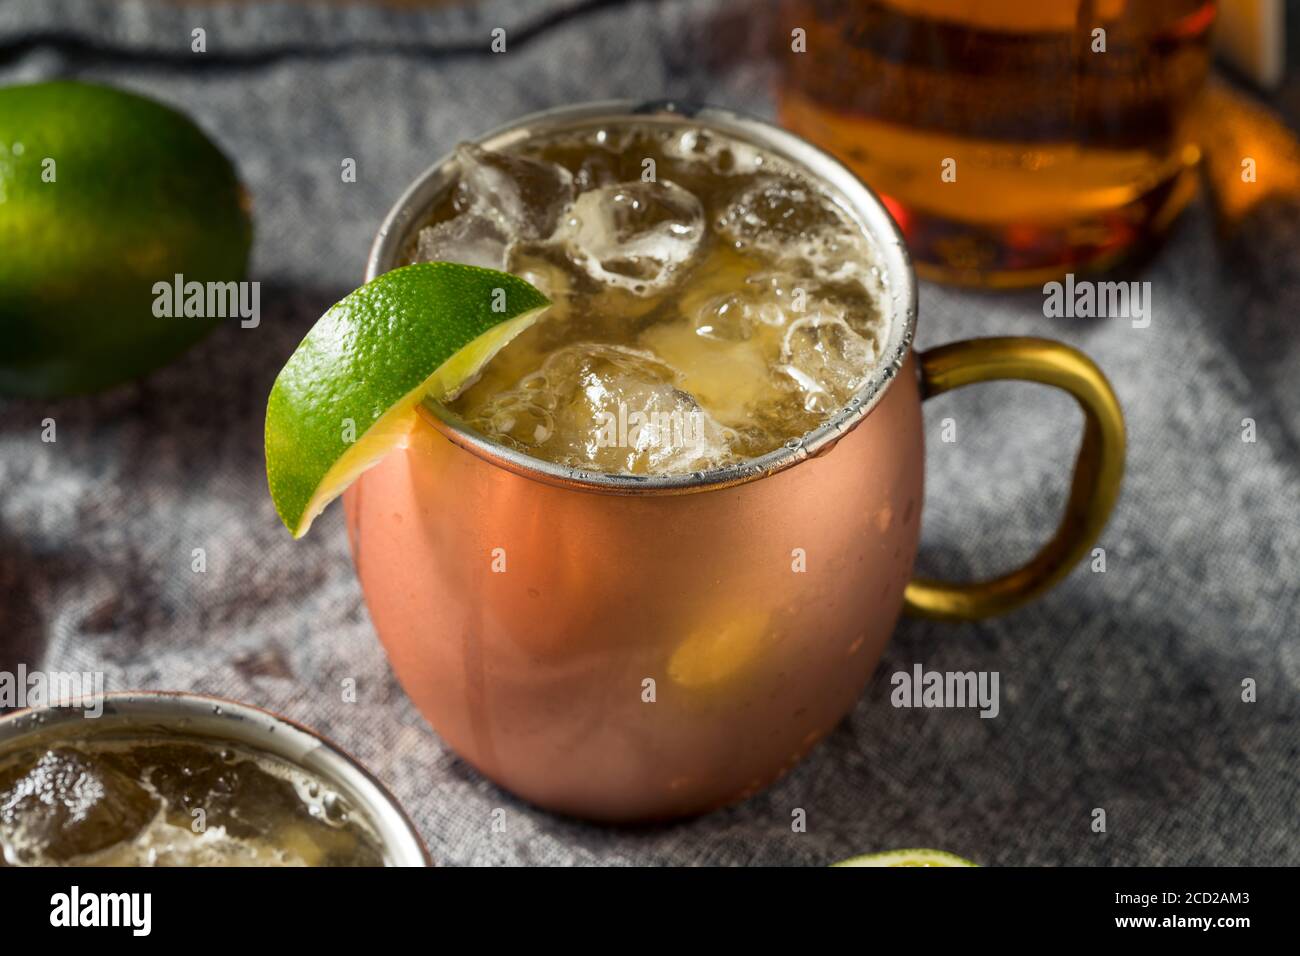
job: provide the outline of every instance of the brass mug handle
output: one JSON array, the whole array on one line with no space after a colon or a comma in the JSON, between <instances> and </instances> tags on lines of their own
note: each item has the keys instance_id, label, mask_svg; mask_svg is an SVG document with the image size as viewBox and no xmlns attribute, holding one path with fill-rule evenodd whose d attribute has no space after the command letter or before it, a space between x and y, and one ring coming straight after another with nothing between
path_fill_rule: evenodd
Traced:
<instances>
[{"instance_id":1,"label":"brass mug handle","mask_svg":"<svg viewBox=\"0 0 1300 956\"><path fill-rule=\"evenodd\" d=\"M918 354L922 400L973 383L1000 380L1024 380L1055 386L1072 394L1084 412L1085 424L1065 513L1053 537L1026 565L991 580L966 583L952 583L916 578L905 589L904 608L909 614L938 619L974 619L1005 613L1026 603L1061 580L1097 539L1117 499L1123 473L1126 439L1123 415L1113 389L1100 369L1083 353L1056 341L1027 337L995 337L955 342Z\"/></svg>"}]
</instances>

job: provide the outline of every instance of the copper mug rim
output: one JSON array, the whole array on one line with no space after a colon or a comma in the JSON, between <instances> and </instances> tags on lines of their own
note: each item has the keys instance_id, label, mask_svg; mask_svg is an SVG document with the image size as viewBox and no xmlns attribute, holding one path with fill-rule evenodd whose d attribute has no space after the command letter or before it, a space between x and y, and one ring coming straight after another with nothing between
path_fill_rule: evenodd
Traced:
<instances>
[{"instance_id":1,"label":"copper mug rim","mask_svg":"<svg viewBox=\"0 0 1300 956\"><path fill-rule=\"evenodd\" d=\"M606 494L678 494L716 490L768 477L825 452L866 418L885 393L910 353L916 323L917 279L900 230L877 195L839 160L798 136L764 120L725 108L672 101L609 100L573 105L531 113L500 126L472 141L487 148L503 148L525 139L538 128L552 130L626 121L702 126L769 150L811 175L845 209L873 243L885 285L891 319L881 359L869 377L844 406L817 428L762 456L711 469L682 474L648 476L594 472L537 459L480 435L446 407L428 400L417 407L422 420L452 442L480 458L523 477L568 488ZM396 266L411 232L449 182L456 155L449 151L425 170L403 193L384 219L370 250L365 277L367 282Z\"/></svg>"}]
</instances>

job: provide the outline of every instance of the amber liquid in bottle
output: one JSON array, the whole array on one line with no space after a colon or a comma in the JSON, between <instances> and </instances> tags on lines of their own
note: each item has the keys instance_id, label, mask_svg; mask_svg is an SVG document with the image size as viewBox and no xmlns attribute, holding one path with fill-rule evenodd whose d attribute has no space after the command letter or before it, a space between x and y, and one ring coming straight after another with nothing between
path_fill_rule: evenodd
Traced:
<instances>
[{"instance_id":1,"label":"amber liquid in bottle","mask_svg":"<svg viewBox=\"0 0 1300 956\"><path fill-rule=\"evenodd\" d=\"M795 48L801 28L807 49L784 52L779 98L782 123L844 159L884 199L905 233L921 274L946 281L997 286L1037 284L1071 270L1104 267L1151 244L1193 195L1199 151L1190 134L1189 107L1203 84L1209 60L1208 36L1216 4L1196 0L783 0L783 35Z\"/></svg>"}]
</instances>

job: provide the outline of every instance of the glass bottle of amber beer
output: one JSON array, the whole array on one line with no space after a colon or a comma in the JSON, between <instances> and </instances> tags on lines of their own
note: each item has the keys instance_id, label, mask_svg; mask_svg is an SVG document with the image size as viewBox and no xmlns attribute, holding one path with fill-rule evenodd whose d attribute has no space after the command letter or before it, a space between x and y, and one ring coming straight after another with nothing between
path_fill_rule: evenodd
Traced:
<instances>
[{"instance_id":1,"label":"glass bottle of amber beer","mask_svg":"<svg viewBox=\"0 0 1300 956\"><path fill-rule=\"evenodd\" d=\"M949 281L998 286L1037 284L1071 270L1106 266L1146 246L1167 227L1195 191L1193 169L1201 157L1187 123L1189 108L1208 71L1208 33L1216 12L1211 0L783 0L784 69L779 94L782 123L827 148L853 167L883 198L904 231L921 274Z\"/></svg>"}]
</instances>

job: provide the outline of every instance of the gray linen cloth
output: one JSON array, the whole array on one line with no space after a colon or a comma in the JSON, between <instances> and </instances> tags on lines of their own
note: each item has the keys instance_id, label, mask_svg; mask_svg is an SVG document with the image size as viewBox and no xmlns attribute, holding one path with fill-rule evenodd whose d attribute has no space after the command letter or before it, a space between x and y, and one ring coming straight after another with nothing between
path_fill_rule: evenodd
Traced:
<instances>
[{"instance_id":1,"label":"gray linen cloth","mask_svg":"<svg viewBox=\"0 0 1300 956\"><path fill-rule=\"evenodd\" d=\"M1127 414L1131 442L1124 493L1105 535L1106 573L1080 567L1048 597L1002 619L962 625L903 620L873 681L845 722L782 782L742 805L680 824L646 829L601 828L555 817L518 802L467 767L423 722L394 680L367 617L336 506L297 544L281 528L266 492L262 448L264 402L276 371L319 313L360 282L369 241L389 205L423 168L459 140L532 110L589 99L681 97L773 115L771 68L762 61L767 3L487 1L468 9L392 10L342 6L11 0L0 6L0 84L67 76L107 82L157 97L191 114L234 159L255 200L256 241L250 277L263 282L261 327L227 325L168 369L95 398L0 403L0 666L105 671L108 688L194 689L264 705L323 732L363 760L400 798L440 862L462 864L824 864L865 851L937 846L987 864L1298 864L1300 534L1300 227L1284 216L1233 252L1216 239L1207 207L1195 205L1139 277L1152 283L1152 325L1136 330L1127 320L1044 319L1041 294L980 294L922 285L919 346L990 334L1045 334L1084 348L1112 378ZM957 579L992 574L1028 557L1058 519L1081 426L1069 398L1031 385L968 388L927 404L928 478L921 571ZM891 708L889 674L919 662L929 669L999 671L1003 696L997 720L966 711ZM488 33L506 27L507 54L488 53ZM1300 120L1300 81L1278 98ZM341 703L339 681L356 678L360 700ZM357 183L341 183L341 158L357 159ZM41 419L57 419L57 443L40 442ZM206 29L208 53L189 51L193 28ZM956 421L958 441L940 442L941 419ZM1257 681L1258 702L1241 702L1242 679ZM206 549L207 573L191 571L193 548ZM1095 807L1107 810L1107 833L1091 832ZM1257 422L1258 441L1242 442L1242 419ZM807 832L792 832L793 809L806 810ZM506 808L504 833L490 825L496 807Z\"/></svg>"}]
</instances>

